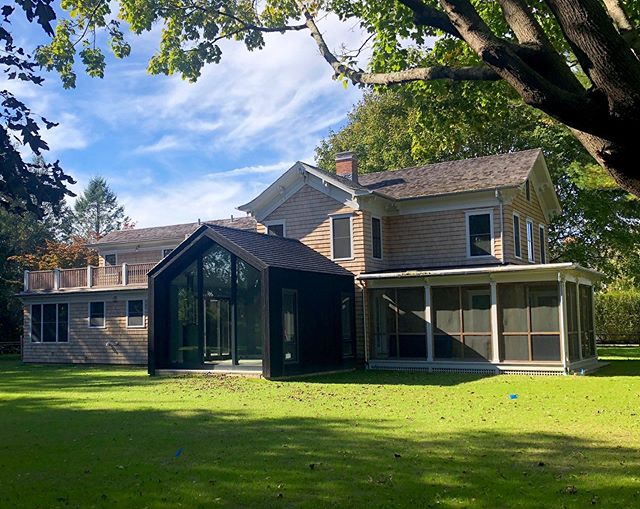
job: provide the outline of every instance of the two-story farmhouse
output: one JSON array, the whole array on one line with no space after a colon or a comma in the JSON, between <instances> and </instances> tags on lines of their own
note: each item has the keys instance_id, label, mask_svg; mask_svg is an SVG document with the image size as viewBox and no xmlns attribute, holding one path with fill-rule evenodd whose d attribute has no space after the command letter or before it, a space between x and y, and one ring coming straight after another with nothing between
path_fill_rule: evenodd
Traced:
<instances>
[{"instance_id":1,"label":"two-story farmhouse","mask_svg":"<svg viewBox=\"0 0 640 509\"><path fill-rule=\"evenodd\" d=\"M541 150L527 151L361 175L352 153L338 154L335 174L299 161L252 201L239 207L248 217L225 220L114 232L92 245L100 254L100 266L25 274L23 360L29 362L147 363L151 372L198 369L253 372L269 378L365 365L370 368L442 371L533 373L567 373L596 366L592 284L599 274L572 263L550 263L547 251L547 225L560 208Z\"/></svg>"}]
</instances>

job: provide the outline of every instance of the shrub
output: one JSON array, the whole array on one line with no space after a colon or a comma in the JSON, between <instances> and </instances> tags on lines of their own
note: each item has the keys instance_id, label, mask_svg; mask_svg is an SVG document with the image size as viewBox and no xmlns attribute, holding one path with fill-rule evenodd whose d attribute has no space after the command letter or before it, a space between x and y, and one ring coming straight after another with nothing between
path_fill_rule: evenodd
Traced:
<instances>
[{"instance_id":1,"label":"shrub","mask_svg":"<svg viewBox=\"0 0 640 509\"><path fill-rule=\"evenodd\" d=\"M596 329L600 337L605 340L639 340L640 336L640 289L627 289L623 290L609 290L604 292L600 292L595 295L595 315Z\"/></svg>"}]
</instances>

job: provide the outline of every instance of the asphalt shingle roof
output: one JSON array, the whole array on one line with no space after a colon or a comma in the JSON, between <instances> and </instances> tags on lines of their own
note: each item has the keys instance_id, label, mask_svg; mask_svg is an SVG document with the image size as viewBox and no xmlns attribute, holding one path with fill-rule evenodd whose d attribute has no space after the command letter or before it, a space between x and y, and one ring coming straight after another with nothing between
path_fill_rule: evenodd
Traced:
<instances>
[{"instance_id":1,"label":"asphalt shingle roof","mask_svg":"<svg viewBox=\"0 0 640 509\"><path fill-rule=\"evenodd\" d=\"M167 240L182 240L187 236L194 232L201 225L197 222L156 227L114 231L101 238L96 244L127 243L152 241ZM240 217L234 218L206 221L201 224L210 224L245 230L256 231L256 222L254 218L250 217Z\"/></svg>"}]
</instances>

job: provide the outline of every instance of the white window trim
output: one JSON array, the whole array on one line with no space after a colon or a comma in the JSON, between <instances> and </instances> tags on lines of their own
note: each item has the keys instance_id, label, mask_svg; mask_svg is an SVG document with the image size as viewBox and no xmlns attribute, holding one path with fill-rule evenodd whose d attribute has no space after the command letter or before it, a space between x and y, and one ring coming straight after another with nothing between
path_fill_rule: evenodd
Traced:
<instances>
[{"instance_id":1,"label":"white window trim","mask_svg":"<svg viewBox=\"0 0 640 509\"><path fill-rule=\"evenodd\" d=\"M538 228L538 237L540 241L540 232L542 229L544 237L544 242L541 242L539 247L540 261L541 265L543 263L547 263L547 254L546 250L547 238L547 233L545 225L541 223L539 223ZM544 251L544 262L543 262L542 258L542 254Z\"/></svg>"},{"instance_id":2,"label":"white window trim","mask_svg":"<svg viewBox=\"0 0 640 509\"><path fill-rule=\"evenodd\" d=\"M145 299L127 299L126 304L126 308L125 312L126 316L126 328L131 329L142 329L146 328L146 312L145 314L146 308ZM143 325L129 325L129 301L142 301L142 317Z\"/></svg>"},{"instance_id":3,"label":"white window trim","mask_svg":"<svg viewBox=\"0 0 640 509\"><path fill-rule=\"evenodd\" d=\"M93 329L105 329L106 327L106 319L107 315L106 310L106 301L102 301L96 300L98 301L89 301L87 305L87 320L88 328ZM92 326L91 323L91 315L90 310L92 302L93 303L101 303L99 302L103 302L104 322L102 326Z\"/></svg>"},{"instance_id":4,"label":"white window trim","mask_svg":"<svg viewBox=\"0 0 640 509\"><path fill-rule=\"evenodd\" d=\"M470 210L465 211L465 228L466 250L466 255L467 259L487 259L495 257L495 245L493 208ZM477 215L490 215L491 255L481 255L471 256L470 239L469 217Z\"/></svg>"},{"instance_id":5,"label":"white window trim","mask_svg":"<svg viewBox=\"0 0 640 509\"><path fill-rule=\"evenodd\" d=\"M353 231L353 214L337 214L330 216L331 225L330 226L330 233L331 255L331 259L334 261L345 261L354 259ZM350 256L342 258L336 258L334 254L334 219L343 219L345 218L349 218L350 242Z\"/></svg>"},{"instance_id":6,"label":"white window trim","mask_svg":"<svg viewBox=\"0 0 640 509\"><path fill-rule=\"evenodd\" d=\"M116 252L110 252L106 253L103 253L102 257L104 262L104 266L118 266L118 253ZM111 255L115 256L115 264L113 265L107 265L106 261L106 257Z\"/></svg>"},{"instance_id":7,"label":"white window trim","mask_svg":"<svg viewBox=\"0 0 640 509\"><path fill-rule=\"evenodd\" d=\"M383 235L382 218L378 216L373 216L372 214L370 223L371 225L371 235L372 259L380 261L384 259L384 242ZM380 225L380 257L376 257L374 254L373 233L373 222L374 218L378 220Z\"/></svg>"},{"instance_id":8,"label":"white window trim","mask_svg":"<svg viewBox=\"0 0 640 509\"><path fill-rule=\"evenodd\" d=\"M535 235L534 224L533 219L527 217L526 222L526 227L527 249L527 258L530 263L535 263ZM531 238L529 235L529 225L531 225ZM529 251L529 242L531 244L531 248Z\"/></svg>"},{"instance_id":9,"label":"white window trim","mask_svg":"<svg viewBox=\"0 0 640 509\"><path fill-rule=\"evenodd\" d=\"M266 228L266 232L268 235L268 230L269 226L273 226L282 225L283 229L283 237L287 237L286 226L286 222L285 218L280 220L272 220L266 221L263 223Z\"/></svg>"},{"instance_id":10,"label":"white window trim","mask_svg":"<svg viewBox=\"0 0 640 509\"><path fill-rule=\"evenodd\" d=\"M514 219L516 216L518 219L519 237L519 241L520 255L517 254L516 245L517 245L516 238L516 232L514 227L513 229L513 237L514 253L514 257L518 259L522 259L522 246L521 241L522 237L521 233L521 217L519 213L515 212L513 214ZM514 223L512 218L512 228Z\"/></svg>"},{"instance_id":11,"label":"white window trim","mask_svg":"<svg viewBox=\"0 0 640 509\"><path fill-rule=\"evenodd\" d=\"M30 344L43 344L47 345L56 344L68 344L70 341L70 304L67 302L57 302L53 303L33 303L29 305L29 340ZM43 308L41 312L40 337L40 341L33 341L33 337L32 333L33 329L32 325L33 319L33 306L39 306L42 308L46 304L56 304L56 342L45 342L42 340L44 323L43 316ZM59 310L58 305L67 304L67 341L59 341L58 332L59 334Z\"/></svg>"}]
</instances>

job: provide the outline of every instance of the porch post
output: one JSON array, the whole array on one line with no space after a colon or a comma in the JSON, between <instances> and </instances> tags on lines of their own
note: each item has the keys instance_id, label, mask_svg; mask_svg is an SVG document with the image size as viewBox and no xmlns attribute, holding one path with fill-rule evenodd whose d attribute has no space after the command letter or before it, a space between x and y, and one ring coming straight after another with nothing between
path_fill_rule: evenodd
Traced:
<instances>
[{"instance_id":1,"label":"porch post","mask_svg":"<svg viewBox=\"0 0 640 509\"><path fill-rule=\"evenodd\" d=\"M54 290L58 290L60 287L60 270L59 268L55 268L53 271L54 279Z\"/></svg>"},{"instance_id":2,"label":"porch post","mask_svg":"<svg viewBox=\"0 0 640 509\"><path fill-rule=\"evenodd\" d=\"M122 263L122 268L121 266L122 271L122 275L121 279L122 281L122 285L125 286L128 284L128 272L127 265L126 263Z\"/></svg>"},{"instance_id":3,"label":"porch post","mask_svg":"<svg viewBox=\"0 0 640 509\"><path fill-rule=\"evenodd\" d=\"M24 290L26 293L29 289L29 270L25 270L24 273L24 277L23 282Z\"/></svg>"},{"instance_id":4,"label":"porch post","mask_svg":"<svg viewBox=\"0 0 640 509\"><path fill-rule=\"evenodd\" d=\"M94 268L90 265L88 265L87 268L87 287L90 288L92 287L92 268Z\"/></svg>"},{"instance_id":5,"label":"porch post","mask_svg":"<svg viewBox=\"0 0 640 509\"><path fill-rule=\"evenodd\" d=\"M568 372L569 361L568 354L569 350L568 339L567 306L566 291L566 278L558 274L559 288L559 328L560 336L561 356L565 372Z\"/></svg>"},{"instance_id":6,"label":"porch post","mask_svg":"<svg viewBox=\"0 0 640 509\"><path fill-rule=\"evenodd\" d=\"M495 364L500 362L499 345L499 327L498 312L497 285L495 281L490 281L491 318L491 330L492 352L492 360Z\"/></svg>"},{"instance_id":7,"label":"porch post","mask_svg":"<svg viewBox=\"0 0 640 509\"><path fill-rule=\"evenodd\" d=\"M363 324L364 346L364 355L365 367L369 367L370 351L369 331L368 322L368 312L369 312L367 304L368 291L367 290L366 281L363 281L363 285L361 288L362 297L363 313ZM356 356L357 354L357 345L356 347Z\"/></svg>"},{"instance_id":8,"label":"porch post","mask_svg":"<svg viewBox=\"0 0 640 509\"><path fill-rule=\"evenodd\" d=\"M431 286L428 282L425 287L425 311L426 333L426 339L427 343L426 347L427 353L427 358L428 362L433 362L434 357L433 352L433 329L431 307Z\"/></svg>"}]
</instances>

